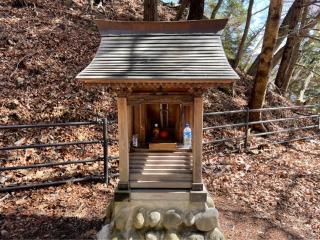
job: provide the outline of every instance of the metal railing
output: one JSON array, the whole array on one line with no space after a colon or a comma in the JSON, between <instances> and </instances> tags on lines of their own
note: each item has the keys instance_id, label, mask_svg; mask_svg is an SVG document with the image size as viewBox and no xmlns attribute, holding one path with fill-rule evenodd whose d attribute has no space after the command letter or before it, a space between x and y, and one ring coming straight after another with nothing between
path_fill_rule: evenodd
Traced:
<instances>
[{"instance_id":1,"label":"metal railing","mask_svg":"<svg viewBox=\"0 0 320 240\"><path fill-rule=\"evenodd\" d=\"M276 134L281 133L287 133L299 131L304 130L313 130L313 135L309 136L305 136L293 139L278 141L271 142L268 144L281 144L288 143L301 140L310 140L316 138L320 136L320 116L319 112L320 108L320 105L306 105L302 106L282 107L273 107L257 109L251 109L247 108L238 110L225 111L204 113L204 117L213 118L211 117L222 116L240 114L244 114L243 119L240 123L234 123L219 125L204 127L203 130L206 131L210 131L215 130L241 128L239 129L243 128L243 134L240 136L236 136L224 138L216 138L213 140L207 141L203 143L204 145L211 144L216 144L228 142L233 141L238 141L242 142L244 147L245 151L252 149L254 149L249 147L249 138L267 136ZM284 117L274 119L255 121L250 121L250 114L255 113L260 113L276 111L283 110L309 110L312 109L318 109L318 113L302 113L303 115ZM314 122L312 125L307 125L296 127L285 128L273 131L260 132L256 133L250 133L250 129L253 125L275 123L290 121L298 121L300 120L310 120Z\"/></svg>"},{"instance_id":2,"label":"metal railing","mask_svg":"<svg viewBox=\"0 0 320 240\"><path fill-rule=\"evenodd\" d=\"M93 175L82 177L72 178L61 180L36 183L16 184L0 187L0 192L6 192L24 189L40 187L55 186L72 182L80 182L94 180L102 181L108 183L109 173L108 164L108 160L118 158L113 156L108 156L108 147L109 143L108 132L108 119L102 119L94 121L77 122L55 123L34 124L26 125L0 125L0 131L5 130L30 129L65 127L76 127L94 125L102 126L102 135L100 139L81 141L62 142L50 143L32 144L17 146L8 146L0 147L0 153L4 151L13 151L23 149L28 149L32 148L36 149L47 148L53 148L70 146L89 145L101 144L103 149L102 156L95 159L79 160L56 162L49 162L26 165L0 166L0 173L4 171L9 171L42 168L49 168L59 166L75 164L84 164L104 161L103 162L103 175ZM0 159L0 163L4 160ZM114 121L110 122L114 124Z\"/></svg>"},{"instance_id":3,"label":"metal railing","mask_svg":"<svg viewBox=\"0 0 320 240\"><path fill-rule=\"evenodd\" d=\"M283 117L274 119L255 121L250 121L250 113L257 112L261 113L282 110L295 110L320 109L320 105L308 105L304 106L284 107L277 107L257 109L245 109L219 112L213 112L205 113L204 117L211 119L218 116L225 118L230 115L240 114L244 115L240 119L240 123L235 123L233 118L232 123L204 127L203 131L216 131L230 129L240 129L237 136L230 136L222 138L218 138L202 143L205 145L237 141L242 143L246 152L253 148L249 146L250 138L267 136L282 133L288 133L298 131L312 131L313 135L304 136L298 138L271 142L271 144L281 144L301 140L307 140L316 138L320 136L320 119L319 110L317 114L308 112L304 112L297 116ZM35 183L17 184L4 186L0 186L0 192L6 192L24 189L42 187L55 186L71 182L96 181L102 181L108 183L109 175L108 161L119 157L114 156L108 156L108 146L113 140L108 138L108 126L116 122L104 119L94 121L78 122L56 123L25 125L0 125L0 131L9 130L45 128L68 127L74 127L94 125L102 126L101 135L101 139L96 139L92 140L48 143L31 144L16 146L4 146L0 147L0 152L13 151L21 149L28 149L33 148L37 149L50 148L58 148L70 146L87 145L102 145L102 156L96 159L78 160L58 162L50 162L36 163L28 165L0 166L0 172L30 169L45 168L49 168L66 165L77 164L85 164L103 161L103 173L100 175L93 175L82 177L72 178L60 180ZM265 124L288 121L298 121L301 120L308 120L314 124L295 127L283 128L278 130L254 133L250 133L250 126L257 124ZM2 163L1 158L0 163Z\"/></svg>"}]
</instances>

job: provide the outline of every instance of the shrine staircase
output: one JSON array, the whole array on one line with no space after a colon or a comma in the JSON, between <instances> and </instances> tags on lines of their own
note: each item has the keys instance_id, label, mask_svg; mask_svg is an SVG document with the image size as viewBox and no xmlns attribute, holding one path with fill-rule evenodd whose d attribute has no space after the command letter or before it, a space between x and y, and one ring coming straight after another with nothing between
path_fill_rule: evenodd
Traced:
<instances>
[{"instance_id":1,"label":"shrine staircase","mask_svg":"<svg viewBox=\"0 0 320 240\"><path fill-rule=\"evenodd\" d=\"M163 152L154 152L145 150L147 151L141 151L131 152L129 158L129 165L130 167L129 174L130 188L151 188L190 189L192 182L192 153L185 151Z\"/></svg>"}]
</instances>

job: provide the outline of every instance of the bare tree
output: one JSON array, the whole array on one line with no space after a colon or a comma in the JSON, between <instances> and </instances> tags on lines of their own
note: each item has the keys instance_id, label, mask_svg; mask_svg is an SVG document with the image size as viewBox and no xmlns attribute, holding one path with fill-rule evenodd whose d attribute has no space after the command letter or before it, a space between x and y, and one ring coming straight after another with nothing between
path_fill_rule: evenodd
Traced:
<instances>
[{"instance_id":1,"label":"bare tree","mask_svg":"<svg viewBox=\"0 0 320 240\"><path fill-rule=\"evenodd\" d=\"M204 10L204 0L190 0L190 8L188 16L188 20L198 20L203 18Z\"/></svg>"},{"instance_id":2,"label":"bare tree","mask_svg":"<svg viewBox=\"0 0 320 240\"><path fill-rule=\"evenodd\" d=\"M295 0L294 5L294 11L289 23L289 31L290 33L287 38L279 68L275 81L275 85L278 87L282 94L284 94L287 90L289 82L289 77L290 76L286 75L289 67L294 47L297 42L298 34L298 27L301 17L303 6L304 1L302 0Z\"/></svg>"},{"instance_id":3,"label":"bare tree","mask_svg":"<svg viewBox=\"0 0 320 240\"><path fill-rule=\"evenodd\" d=\"M306 77L300 90L298 100L300 103L304 103L305 101L305 94L306 90L307 90L312 78L314 77L314 73L312 72L311 71L307 77Z\"/></svg>"},{"instance_id":4,"label":"bare tree","mask_svg":"<svg viewBox=\"0 0 320 240\"><path fill-rule=\"evenodd\" d=\"M248 7L247 14L246 22L243 35L239 45L238 50L234 63L234 68L237 68L240 62L240 60L243 54L246 40L247 38L250 26L250 23L252 15L252 10L254 2L254 0L250 0L249 3Z\"/></svg>"},{"instance_id":5,"label":"bare tree","mask_svg":"<svg viewBox=\"0 0 320 240\"><path fill-rule=\"evenodd\" d=\"M157 9L158 5L158 0L144 0L144 21L157 21L158 19L158 13Z\"/></svg>"},{"instance_id":6,"label":"bare tree","mask_svg":"<svg viewBox=\"0 0 320 240\"><path fill-rule=\"evenodd\" d=\"M294 5L295 4L292 4L283 20L279 29L278 37L276 41L275 48L273 49L277 50L280 46L288 33L288 24L290 20L293 13ZM260 57L261 54L259 54L255 59L251 65L247 72L249 75L253 76L255 75L257 70Z\"/></svg>"},{"instance_id":7,"label":"bare tree","mask_svg":"<svg viewBox=\"0 0 320 240\"><path fill-rule=\"evenodd\" d=\"M271 66L271 62L276 43L276 40L278 36L281 14L283 4L282 0L271 0L270 2L268 16L264 35L262 48L256 76L255 77L251 98L248 106L252 109L262 108L264 104L268 83ZM253 112L250 115L250 120L255 121L261 120L261 112ZM261 124L253 126L257 130L265 131L265 127Z\"/></svg>"},{"instance_id":8,"label":"bare tree","mask_svg":"<svg viewBox=\"0 0 320 240\"><path fill-rule=\"evenodd\" d=\"M216 17L216 15L221 6L223 2L223 0L218 0L218 1L213 10L211 14L210 20L211 19L215 19Z\"/></svg>"}]
</instances>

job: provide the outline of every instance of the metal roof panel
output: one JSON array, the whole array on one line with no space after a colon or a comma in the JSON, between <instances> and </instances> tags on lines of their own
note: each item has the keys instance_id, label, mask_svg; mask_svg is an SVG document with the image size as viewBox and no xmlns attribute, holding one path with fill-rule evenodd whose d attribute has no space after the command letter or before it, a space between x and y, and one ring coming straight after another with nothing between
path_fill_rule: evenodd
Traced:
<instances>
[{"instance_id":1,"label":"metal roof panel","mask_svg":"<svg viewBox=\"0 0 320 240\"><path fill-rule=\"evenodd\" d=\"M95 57L92 61L83 71L78 74L77 79L82 80L87 83L91 80L110 80L109 84L112 83L112 79L117 79L117 83L122 79L127 83L130 79L143 81L153 79L156 81L169 79L206 81L210 80L214 81L221 80L235 80L240 78L229 64L224 51L219 34L226 24L226 20L221 20L188 21L182 22L115 22L102 20L98 20L97 23L102 36L100 45Z\"/></svg>"}]
</instances>

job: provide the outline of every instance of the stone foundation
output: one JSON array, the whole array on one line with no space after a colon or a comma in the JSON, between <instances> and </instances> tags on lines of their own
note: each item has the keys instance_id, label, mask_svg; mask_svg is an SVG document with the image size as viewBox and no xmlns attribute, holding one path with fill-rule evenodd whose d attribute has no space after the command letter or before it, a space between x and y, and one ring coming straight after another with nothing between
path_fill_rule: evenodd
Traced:
<instances>
[{"instance_id":1,"label":"stone foundation","mask_svg":"<svg viewBox=\"0 0 320 240\"><path fill-rule=\"evenodd\" d=\"M98 239L106 239L119 240L121 239L140 240L225 240L221 231L220 231L218 219L218 212L215 207L213 201L208 195L206 191L199 191L195 192L185 191L155 190L156 191L146 190L131 191L129 195L130 197L125 200L119 201L115 201L109 206L107 216L108 225L101 230L98 235ZM115 194L122 194L120 191ZM117 195L115 199L120 198Z\"/></svg>"}]
</instances>

